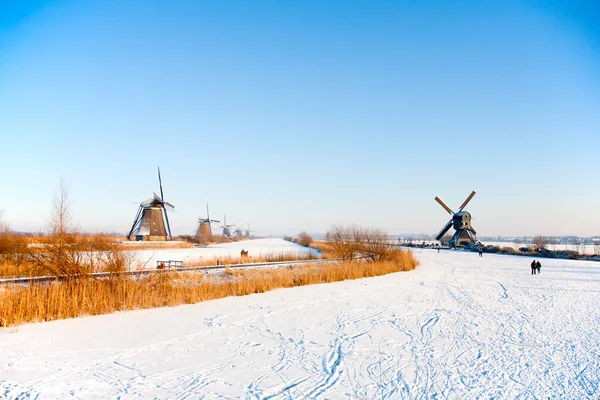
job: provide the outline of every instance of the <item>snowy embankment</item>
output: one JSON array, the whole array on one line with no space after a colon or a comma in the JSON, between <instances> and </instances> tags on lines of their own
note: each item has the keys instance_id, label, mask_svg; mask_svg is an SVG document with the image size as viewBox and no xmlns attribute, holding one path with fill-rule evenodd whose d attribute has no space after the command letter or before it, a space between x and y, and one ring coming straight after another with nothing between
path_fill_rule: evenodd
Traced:
<instances>
[{"instance_id":1,"label":"snowy embankment","mask_svg":"<svg viewBox=\"0 0 600 400\"><path fill-rule=\"evenodd\" d=\"M599 398L600 354L600 310L596 304L600 289L600 263L565 260L543 260L542 275L530 276L531 258L485 254L481 259L476 253L426 250L414 250L422 265L414 271L367 279L278 290L262 294L169 308L137 311L22 326L0 332L0 397L17 398L29 396L41 399L138 397L149 398L376 398L525 398L549 398L572 399Z\"/></svg>"},{"instance_id":2,"label":"snowy embankment","mask_svg":"<svg viewBox=\"0 0 600 400\"><path fill-rule=\"evenodd\" d=\"M135 260L138 266L145 269L156 269L157 261L166 261L170 260L181 261L187 266L198 262L202 260L207 260L219 257L240 257L240 253L243 249L248 251L249 260L257 257L276 254L301 255L305 255L311 252L317 256L319 256L318 250L311 248L307 248L294 243L277 238L270 238L266 239L261 239L245 240L237 242L225 243L192 248L139 250L135 251Z\"/></svg>"}]
</instances>

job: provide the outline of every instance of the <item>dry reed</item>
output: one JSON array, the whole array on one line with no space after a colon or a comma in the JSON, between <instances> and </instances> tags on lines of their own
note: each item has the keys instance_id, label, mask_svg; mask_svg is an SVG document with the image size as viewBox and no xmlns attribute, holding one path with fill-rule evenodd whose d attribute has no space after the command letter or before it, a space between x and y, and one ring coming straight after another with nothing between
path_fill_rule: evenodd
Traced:
<instances>
[{"instance_id":1,"label":"dry reed","mask_svg":"<svg viewBox=\"0 0 600 400\"><path fill-rule=\"evenodd\" d=\"M368 261L349 261L337 264L302 265L289 268L226 271L225 279L205 279L203 274L193 273L165 273L143 278L84 279L55 282L48 284L32 284L28 286L11 286L0 288L0 326L11 326L26 323L109 313L115 311L189 304L212 299L266 292L278 288L284 288L376 276L414 269L418 264L411 252L398 250L393 261L372 262Z\"/></svg>"},{"instance_id":2,"label":"dry reed","mask_svg":"<svg viewBox=\"0 0 600 400\"><path fill-rule=\"evenodd\" d=\"M248 263L276 262L312 260L320 258L312 252L303 253L299 253L291 251L281 251L279 252L260 253L255 256L248 256L244 257L238 256L220 256L203 259L203 258L195 260L186 261L186 265L191 267L198 266L230 265Z\"/></svg>"}]
</instances>

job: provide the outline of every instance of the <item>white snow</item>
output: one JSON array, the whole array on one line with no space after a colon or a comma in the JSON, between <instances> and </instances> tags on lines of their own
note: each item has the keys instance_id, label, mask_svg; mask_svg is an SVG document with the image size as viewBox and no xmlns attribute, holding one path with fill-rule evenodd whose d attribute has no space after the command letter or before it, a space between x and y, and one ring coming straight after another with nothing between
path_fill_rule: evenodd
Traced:
<instances>
[{"instance_id":1,"label":"white snow","mask_svg":"<svg viewBox=\"0 0 600 400\"><path fill-rule=\"evenodd\" d=\"M422 264L417 270L374 278L278 290L262 294L217 300L193 305L129 312L28 325L0 331L0 395L11 399L29 397L41 399L88 398L325 398L329 399L478 398L547 398L576 399L600 397L600 308L596 305L600 290L600 263L542 259L541 275L531 276L529 265L532 258L447 251L414 250Z\"/></svg>"},{"instance_id":2,"label":"white snow","mask_svg":"<svg viewBox=\"0 0 600 400\"><path fill-rule=\"evenodd\" d=\"M218 257L240 257L240 253L242 249L248 250L250 259L263 255L286 253L285 254L303 255L311 252L318 256L318 250L311 248L307 248L294 243L277 238L269 238L267 239L257 239L210 245L202 247L169 249L135 250L135 258L139 266L148 269L156 268L156 261L164 261L171 260L184 262L184 266L192 264L202 259L212 259Z\"/></svg>"}]
</instances>

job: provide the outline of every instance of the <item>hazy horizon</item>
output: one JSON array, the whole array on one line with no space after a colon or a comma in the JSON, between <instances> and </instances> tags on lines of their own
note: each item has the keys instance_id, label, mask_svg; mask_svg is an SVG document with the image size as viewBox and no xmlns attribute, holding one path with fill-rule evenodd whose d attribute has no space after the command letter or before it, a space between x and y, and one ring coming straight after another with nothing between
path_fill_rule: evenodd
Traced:
<instances>
[{"instance_id":1,"label":"hazy horizon","mask_svg":"<svg viewBox=\"0 0 600 400\"><path fill-rule=\"evenodd\" d=\"M598 9L588 2L522 2L518 1L330 2L133 2L40 1L0 3L0 136L3 150L0 158L3 218L16 231L37 231L47 229L54 194L62 177L73 202L73 222L84 230L128 233L140 202L159 192L156 166L160 164L165 196L177 209L169 217L173 234L193 234L208 201L213 219L249 224L260 236L324 232L335 223L381 228L389 233L408 232L435 235L450 217L433 199L438 194L454 209L475 189L477 193L466 209L473 215L473 225L479 236L592 236L600 234L599 189L593 180L600 170L600 27L596 24Z\"/></svg>"}]
</instances>

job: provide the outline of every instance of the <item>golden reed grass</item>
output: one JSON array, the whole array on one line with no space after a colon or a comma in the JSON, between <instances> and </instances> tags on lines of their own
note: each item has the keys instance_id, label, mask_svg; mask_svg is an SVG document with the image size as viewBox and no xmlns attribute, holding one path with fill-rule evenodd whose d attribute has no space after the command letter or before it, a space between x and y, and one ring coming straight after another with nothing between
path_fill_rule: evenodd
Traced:
<instances>
[{"instance_id":1,"label":"golden reed grass","mask_svg":"<svg viewBox=\"0 0 600 400\"><path fill-rule=\"evenodd\" d=\"M194 243L183 241L160 241L156 242L148 241L127 241L123 238L119 238L113 242L118 244L120 250L126 251L145 250L175 249L190 248L195 247Z\"/></svg>"},{"instance_id":2,"label":"golden reed grass","mask_svg":"<svg viewBox=\"0 0 600 400\"><path fill-rule=\"evenodd\" d=\"M232 296L241 296L256 293L261 293L275 289L377 276L414 269L418 263L410 251L398 251L394 261L371 262L363 261L351 261L335 264L304 265L277 269L227 270L223 279L206 279L204 274L169 272L142 278L94 279L83 279L25 286L14 286L0 287L0 326L6 327L26 323L69 318L85 315L97 315L116 311L179 305Z\"/></svg>"},{"instance_id":3,"label":"golden reed grass","mask_svg":"<svg viewBox=\"0 0 600 400\"><path fill-rule=\"evenodd\" d=\"M255 255L250 254L246 257L236 256L222 256L207 258L202 258L194 260L186 261L186 267L203 266L226 265L249 263L276 262L312 260L320 258L312 252L300 253L292 251L272 251L274 252L262 253Z\"/></svg>"}]
</instances>

